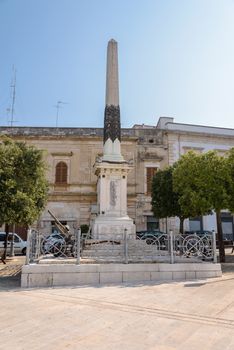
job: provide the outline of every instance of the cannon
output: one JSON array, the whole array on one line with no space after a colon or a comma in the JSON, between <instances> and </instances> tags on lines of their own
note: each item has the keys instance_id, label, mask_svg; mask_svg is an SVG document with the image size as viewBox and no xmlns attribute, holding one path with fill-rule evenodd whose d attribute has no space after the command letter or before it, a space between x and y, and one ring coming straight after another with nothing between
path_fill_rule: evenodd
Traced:
<instances>
[{"instance_id":1,"label":"cannon","mask_svg":"<svg viewBox=\"0 0 234 350\"><path fill-rule=\"evenodd\" d=\"M43 254L52 254L56 257L66 257L73 256L73 258L76 254L76 242L75 238L71 233L68 225L63 225L53 213L49 210L48 211L50 215L51 215L54 220L56 228L58 229L59 233L53 233L50 235L46 237L44 237L41 245L41 249Z\"/></svg>"},{"instance_id":2,"label":"cannon","mask_svg":"<svg viewBox=\"0 0 234 350\"><path fill-rule=\"evenodd\" d=\"M54 219L56 228L58 229L60 233L66 237L68 237L72 234L70 234L70 230L68 225L63 225L53 213L49 210L48 211L48 212L52 217Z\"/></svg>"}]
</instances>

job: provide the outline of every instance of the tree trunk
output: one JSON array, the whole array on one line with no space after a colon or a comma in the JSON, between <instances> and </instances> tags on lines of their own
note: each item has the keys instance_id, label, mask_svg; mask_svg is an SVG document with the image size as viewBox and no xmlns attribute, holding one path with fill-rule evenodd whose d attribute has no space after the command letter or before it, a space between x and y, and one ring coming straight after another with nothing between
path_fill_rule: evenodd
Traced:
<instances>
[{"instance_id":1,"label":"tree trunk","mask_svg":"<svg viewBox=\"0 0 234 350\"><path fill-rule=\"evenodd\" d=\"M181 217L180 218L180 233L183 234L184 232L184 222L185 218Z\"/></svg>"},{"instance_id":2,"label":"tree trunk","mask_svg":"<svg viewBox=\"0 0 234 350\"><path fill-rule=\"evenodd\" d=\"M223 236L221 220L221 214L219 210L216 211L217 229L217 233L219 249L219 258L220 262L225 262L225 251L224 247Z\"/></svg>"},{"instance_id":3,"label":"tree trunk","mask_svg":"<svg viewBox=\"0 0 234 350\"><path fill-rule=\"evenodd\" d=\"M5 231L6 233L4 245L4 249L3 254L1 259L5 262L6 257L7 253L8 235L9 237L9 224L5 224Z\"/></svg>"}]
</instances>

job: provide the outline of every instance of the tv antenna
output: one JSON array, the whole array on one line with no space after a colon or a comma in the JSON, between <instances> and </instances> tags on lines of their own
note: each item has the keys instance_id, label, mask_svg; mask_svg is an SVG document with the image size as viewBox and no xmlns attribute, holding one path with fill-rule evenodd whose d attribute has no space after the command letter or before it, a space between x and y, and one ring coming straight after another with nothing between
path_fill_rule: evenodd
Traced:
<instances>
[{"instance_id":1,"label":"tv antenna","mask_svg":"<svg viewBox=\"0 0 234 350\"><path fill-rule=\"evenodd\" d=\"M10 126L12 127L14 122L17 122L14 119L15 108L16 90L16 70L13 64L13 76L12 81L10 86L11 88L11 105L7 110L7 111L10 115Z\"/></svg>"},{"instance_id":2,"label":"tv antenna","mask_svg":"<svg viewBox=\"0 0 234 350\"><path fill-rule=\"evenodd\" d=\"M62 107L62 105L67 104L69 103L65 102L64 102L60 100L56 102L58 103L54 106L57 110L56 115L56 128L58 127L58 123L59 111Z\"/></svg>"}]
</instances>

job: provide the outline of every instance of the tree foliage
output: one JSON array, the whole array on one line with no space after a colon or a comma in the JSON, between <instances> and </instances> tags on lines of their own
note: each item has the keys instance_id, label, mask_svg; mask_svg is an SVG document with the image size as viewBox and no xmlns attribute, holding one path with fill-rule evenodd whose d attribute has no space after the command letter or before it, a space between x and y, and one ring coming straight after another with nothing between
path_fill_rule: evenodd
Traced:
<instances>
[{"instance_id":1,"label":"tree foliage","mask_svg":"<svg viewBox=\"0 0 234 350\"><path fill-rule=\"evenodd\" d=\"M227 171L229 187L228 189L229 195L228 204L228 208L233 214L234 210L234 148L232 148L228 153L228 157L226 158L227 166Z\"/></svg>"},{"instance_id":2,"label":"tree foliage","mask_svg":"<svg viewBox=\"0 0 234 350\"><path fill-rule=\"evenodd\" d=\"M154 176L152 183L152 210L155 216L159 218L173 217L176 216L180 218L181 226L182 229L184 218L184 214L179 203L179 198L178 194L173 189L173 171L176 165L174 165L163 170L159 170Z\"/></svg>"},{"instance_id":3,"label":"tree foliage","mask_svg":"<svg viewBox=\"0 0 234 350\"><path fill-rule=\"evenodd\" d=\"M220 262L225 261L225 253L223 239L221 220L221 209L228 209L233 212L234 210L234 149L231 149L228 154L228 157L222 157L213 151L201 154L197 154L193 152L189 152L181 157L178 162L174 164L174 166L158 172L153 179L152 190L152 208L154 215L160 218L175 216L180 218L182 223L184 218L193 217L210 214L214 211L216 212L218 240L219 244ZM183 228L181 223L180 231L183 232Z\"/></svg>"},{"instance_id":4,"label":"tree foliage","mask_svg":"<svg viewBox=\"0 0 234 350\"><path fill-rule=\"evenodd\" d=\"M180 220L180 232L184 233L183 223L186 218L193 217L204 214L209 213L209 209L205 209L196 203L196 198L191 194L191 190L188 186L193 178L195 173L191 173L190 169L186 165L185 160L175 163L174 165L163 170L159 170L153 178L152 187L152 209L156 217L161 218L178 216ZM191 154L188 162L192 161L193 165L198 169L198 165L196 155ZM175 187L175 177L179 178L178 179L179 186ZM183 176L183 181L180 182L180 177Z\"/></svg>"},{"instance_id":5,"label":"tree foliage","mask_svg":"<svg viewBox=\"0 0 234 350\"><path fill-rule=\"evenodd\" d=\"M33 223L37 219L44 208L47 200L48 186L45 175L45 165L42 156L42 151L39 150L22 142L14 142L6 137L1 144L0 142L0 222L1 224L5 223L7 232L10 224L29 225Z\"/></svg>"},{"instance_id":6,"label":"tree foliage","mask_svg":"<svg viewBox=\"0 0 234 350\"><path fill-rule=\"evenodd\" d=\"M184 211L189 209L193 216L208 214L212 209L219 210L227 207L229 198L229 194L227 192L227 178L226 163L224 158L219 156L214 152L209 152L202 154L197 154L193 152L188 152L187 154L183 155L177 163L177 166L173 174L173 182L174 190L178 192L179 196L179 202Z\"/></svg>"},{"instance_id":7,"label":"tree foliage","mask_svg":"<svg viewBox=\"0 0 234 350\"><path fill-rule=\"evenodd\" d=\"M189 152L181 157L173 174L173 189L179 193L179 200L182 210L191 210L191 216L196 216L208 214L215 210L216 212L218 237L220 254L220 260L225 261L225 254L222 236L221 216L220 215L222 209L226 209L229 207L230 199L230 194L229 190L230 184L227 168L227 160L223 157L218 156L217 153L212 151L202 154L196 154L193 152Z\"/></svg>"}]
</instances>

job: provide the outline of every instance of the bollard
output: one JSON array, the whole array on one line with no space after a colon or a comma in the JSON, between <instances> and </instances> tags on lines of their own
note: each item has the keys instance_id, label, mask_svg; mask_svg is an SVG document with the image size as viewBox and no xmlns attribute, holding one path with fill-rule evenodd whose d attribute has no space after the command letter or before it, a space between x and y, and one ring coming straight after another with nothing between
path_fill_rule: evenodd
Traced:
<instances>
[{"instance_id":1,"label":"bollard","mask_svg":"<svg viewBox=\"0 0 234 350\"><path fill-rule=\"evenodd\" d=\"M80 227L77 231L76 229L76 237L77 243L76 241L77 249L77 255L76 264L80 264L80 251L81 243L80 245L81 241L80 243L81 237L81 230Z\"/></svg>"},{"instance_id":2,"label":"bollard","mask_svg":"<svg viewBox=\"0 0 234 350\"><path fill-rule=\"evenodd\" d=\"M212 230L212 240L213 256L213 263L217 263L217 259L216 244L216 234L215 230Z\"/></svg>"},{"instance_id":3,"label":"bollard","mask_svg":"<svg viewBox=\"0 0 234 350\"><path fill-rule=\"evenodd\" d=\"M27 241L26 256L26 260L25 264L28 265L29 265L30 251L31 247L30 242L31 244L31 229L28 229L27 232Z\"/></svg>"},{"instance_id":4,"label":"bollard","mask_svg":"<svg viewBox=\"0 0 234 350\"><path fill-rule=\"evenodd\" d=\"M170 263L172 264L174 263L174 259L173 244L173 231L171 230L169 231L170 243L169 245L170 249Z\"/></svg>"},{"instance_id":5,"label":"bollard","mask_svg":"<svg viewBox=\"0 0 234 350\"><path fill-rule=\"evenodd\" d=\"M125 227L124 232L124 253L125 259L124 263L127 264L128 264L128 241L127 230Z\"/></svg>"}]
</instances>

